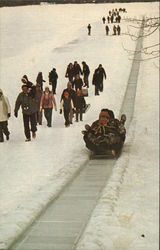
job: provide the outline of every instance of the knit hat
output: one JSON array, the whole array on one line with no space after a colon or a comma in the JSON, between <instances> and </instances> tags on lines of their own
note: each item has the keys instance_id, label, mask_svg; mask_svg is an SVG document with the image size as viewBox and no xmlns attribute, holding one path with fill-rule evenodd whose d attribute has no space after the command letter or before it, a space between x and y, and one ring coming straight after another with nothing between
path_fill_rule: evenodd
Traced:
<instances>
[{"instance_id":1,"label":"knit hat","mask_svg":"<svg viewBox=\"0 0 160 250\"><path fill-rule=\"evenodd\" d=\"M27 83L28 82L28 78L27 75L23 75L22 79L20 80L24 83Z\"/></svg>"}]
</instances>

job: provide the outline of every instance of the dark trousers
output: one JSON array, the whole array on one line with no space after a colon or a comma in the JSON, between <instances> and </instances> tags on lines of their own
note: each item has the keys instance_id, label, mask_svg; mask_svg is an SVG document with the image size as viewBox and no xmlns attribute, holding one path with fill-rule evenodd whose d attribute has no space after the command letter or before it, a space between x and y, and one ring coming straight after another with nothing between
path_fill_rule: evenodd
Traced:
<instances>
[{"instance_id":1,"label":"dark trousers","mask_svg":"<svg viewBox=\"0 0 160 250\"><path fill-rule=\"evenodd\" d=\"M52 83L52 90L53 94L56 94L56 91L57 83Z\"/></svg>"},{"instance_id":2,"label":"dark trousers","mask_svg":"<svg viewBox=\"0 0 160 250\"><path fill-rule=\"evenodd\" d=\"M47 126L49 127L53 126L51 125L52 121L52 108L45 108L44 111L44 115L47 121Z\"/></svg>"},{"instance_id":3,"label":"dark trousers","mask_svg":"<svg viewBox=\"0 0 160 250\"><path fill-rule=\"evenodd\" d=\"M0 142L3 142L4 141L3 134L3 133L7 136L10 134L8 128L8 121L3 121L1 122L0 123Z\"/></svg>"},{"instance_id":4,"label":"dark trousers","mask_svg":"<svg viewBox=\"0 0 160 250\"><path fill-rule=\"evenodd\" d=\"M70 109L64 109L64 114L65 124L67 127L70 123Z\"/></svg>"},{"instance_id":5,"label":"dark trousers","mask_svg":"<svg viewBox=\"0 0 160 250\"><path fill-rule=\"evenodd\" d=\"M95 95L99 95L99 84L96 84L95 87Z\"/></svg>"},{"instance_id":6,"label":"dark trousers","mask_svg":"<svg viewBox=\"0 0 160 250\"><path fill-rule=\"evenodd\" d=\"M39 123L40 126L42 123L42 110L41 112L40 110L36 112L36 122Z\"/></svg>"},{"instance_id":7,"label":"dark trousers","mask_svg":"<svg viewBox=\"0 0 160 250\"><path fill-rule=\"evenodd\" d=\"M82 113L83 109L81 108L76 108L76 121L78 121L79 120L79 116L80 114L80 121L82 121L82 115L83 111Z\"/></svg>"},{"instance_id":8,"label":"dark trousers","mask_svg":"<svg viewBox=\"0 0 160 250\"><path fill-rule=\"evenodd\" d=\"M37 131L36 122L36 113L34 113L30 115L24 114L23 115L24 131L25 135L27 139L31 138L30 131L35 132ZM30 127L31 125L31 129Z\"/></svg>"},{"instance_id":9,"label":"dark trousers","mask_svg":"<svg viewBox=\"0 0 160 250\"><path fill-rule=\"evenodd\" d=\"M84 79L83 77L84 83L85 85L83 86L87 86L85 87L89 88L88 75L84 75Z\"/></svg>"}]
</instances>

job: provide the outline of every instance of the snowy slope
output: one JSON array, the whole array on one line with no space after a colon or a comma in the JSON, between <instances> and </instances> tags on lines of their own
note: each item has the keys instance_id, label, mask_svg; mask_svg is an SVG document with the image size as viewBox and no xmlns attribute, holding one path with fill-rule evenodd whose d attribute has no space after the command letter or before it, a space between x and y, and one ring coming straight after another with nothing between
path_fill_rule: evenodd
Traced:
<instances>
[{"instance_id":1,"label":"snowy slope","mask_svg":"<svg viewBox=\"0 0 160 250\"><path fill-rule=\"evenodd\" d=\"M0 188L0 248L8 246L17 235L33 220L35 216L59 191L76 173L81 166L88 160L88 150L84 147L81 131L86 123L90 124L97 118L101 108L106 107L113 109L118 117L126 87L131 65L127 54L121 45L130 49L135 49L135 42L131 42L130 38L126 36L115 37L111 36L106 37L101 19L110 9L125 6L128 12L122 16L140 17L145 14L152 16L157 15L158 10L157 3L138 4L76 5L32 6L0 9L0 19L1 23L0 30L1 35L0 46L1 52L0 71L0 87L9 98L12 108L12 116L9 121L9 128L11 132L11 140L0 145L0 157L1 161L0 170L1 175ZM96 217L94 214L81 245L80 249L103 249L110 250L118 249L116 244L120 241L125 242L119 233L123 226L123 220L133 214L131 228L136 233L130 236L128 228L124 227L125 235L133 243L139 229L149 227L145 219L151 211L150 224L152 238L147 239L151 245L155 242L155 248L147 248L157 250L157 228L153 238L152 227L156 225L157 199L158 182L157 178L158 152L158 143L157 139L158 133L158 83L158 70L152 62L142 64L136 103L136 107L134 120L127 137L124 153L118 161L111 178L110 187L118 186L121 200L117 198L117 192L115 195L119 209L114 209L113 217L107 216L105 210L109 207L107 203L100 202L99 207L95 209ZM89 96L86 103L91 103L91 107L81 123L74 124L69 128L64 128L64 119L57 111L53 113L53 128L47 128L44 118L42 127L38 127L37 138L30 143L25 143L24 138L21 111L17 120L13 115L14 104L21 87L21 78L23 74L27 74L30 80L34 82L39 71L43 71L44 79L48 80L48 72L55 66L59 75L56 99L58 110L61 92L66 87L67 81L64 77L66 67L70 61L74 63L75 59L80 63L84 60L88 63L91 69ZM98 97L94 95L94 89L91 85L92 74L100 62L106 70L107 78L104 84L104 92ZM139 218L143 213L139 209L143 203L148 210L140 222ZM128 181L130 185L130 190L134 197L136 192L135 204L132 204L128 191ZM86 27L90 22L92 26L92 36L88 38ZM128 244L119 249L138 249ZM120 237L114 240L110 236L114 231ZM123 22L121 26L124 33L127 28L127 23ZM108 185L104 191L104 196L110 193ZM140 174L142 180L135 190L135 184L139 181ZM154 207L146 201L153 198ZM146 239L142 243L141 249L145 249ZM119 181L124 174L124 185ZM145 191L156 190L154 195ZM107 227L103 222L106 217ZM135 225L137 218L140 223ZM122 224L116 221L118 217ZM151 81L154 87L150 88ZM148 159L150 151L152 153ZM148 179L152 174L152 178Z\"/></svg>"}]
</instances>

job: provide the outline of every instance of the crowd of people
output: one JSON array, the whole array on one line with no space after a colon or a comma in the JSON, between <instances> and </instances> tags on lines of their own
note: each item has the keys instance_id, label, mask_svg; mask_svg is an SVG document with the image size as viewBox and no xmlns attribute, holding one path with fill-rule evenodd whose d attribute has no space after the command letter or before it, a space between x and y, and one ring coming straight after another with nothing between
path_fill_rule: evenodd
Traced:
<instances>
[{"instance_id":1,"label":"crowd of people","mask_svg":"<svg viewBox=\"0 0 160 250\"><path fill-rule=\"evenodd\" d=\"M49 85L44 87L45 80L44 80L42 72L39 72L35 81L35 84L29 80L27 75L23 75L21 79L22 84L21 87L21 91L18 95L15 102L14 115L17 119L20 106L22 110L24 133L26 138L25 142L31 141L31 138L36 138L37 125L42 125L42 121L43 113L46 120L48 127L52 127L52 119L53 109L57 112L57 106L55 97L57 85L58 75L54 67L48 74L48 81ZM90 69L88 65L85 61L82 61L82 66L76 61L73 63L69 63L66 69L65 76L68 80L67 81L67 87L63 91L61 95L60 102L60 114L64 114L64 123L65 127L69 127L73 122L73 117L75 117L75 121L78 122L83 120L83 114L87 106L85 100L85 96L88 96L89 81ZM11 113L11 109L8 98L3 95L3 92L0 88L0 142L4 142L4 134L7 140L9 140L8 120ZM99 92L103 92L103 83L104 77L106 80L106 73L104 69L100 63L99 65L95 70L92 79L92 83L95 87L95 95L99 95ZM53 88L50 90L49 84Z\"/></svg>"},{"instance_id":2,"label":"crowd of people","mask_svg":"<svg viewBox=\"0 0 160 250\"><path fill-rule=\"evenodd\" d=\"M122 12L126 12L126 9L124 8L118 8L120 9L114 8L116 9L109 10L107 17L103 16L102 19L103 24L105 24L105 30L107 37L112 29L113 32L112 35L120 35L121 33L121 28L119 24L121 23L121 19L122 19L120 14L118 13ZM91 28L92 30L91 24L88 24L87 28L88 32L89 37L91 34ZM116 22L119 25L115 25Z\"/></svg>"}]
</instances>

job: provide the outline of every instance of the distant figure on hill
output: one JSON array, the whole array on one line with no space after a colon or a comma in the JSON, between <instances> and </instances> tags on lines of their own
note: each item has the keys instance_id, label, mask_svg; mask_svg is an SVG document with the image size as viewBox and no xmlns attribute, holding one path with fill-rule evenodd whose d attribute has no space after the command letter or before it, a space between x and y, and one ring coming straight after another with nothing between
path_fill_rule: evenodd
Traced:
<instances>
[{"instance_id":1,"label":"distant figure on hill","mask_svg":"<svg viewBox=\"0 0 160 250\"><path fill-rule=\"evenodd\" d=\"M88 31L88 35L91 35L91 25L89 23L87 27Z\"/></svg>"},{"instance_id":2,"label":"distant figure on hill","mask_svg":"<svg viewBox=\"0 0 160 250\"><path fill-rule=\"evenodd\" d=\"M113 35L116 35L117 29L115 25L113 27Z\"/></svg>"},{"instance_id":3,"label":"distant figure on hill","mask_svg":"<svg viewBox=\"0 0 160 250\"><path fill-rule=\"evenodd\" d=\"M56 90L57 84L58 75L55 68L54 67L51 71L50 73L49 71L49 77L48 75L49 79L49 84L52 85L52 90L53 94L56 94Z\"/></svg>"},{"instance_id":4,"label":"distant figure on hill","mask_svg":"<svg viewBox=\"0 0 160 250\"><path fill-rule=\"evenodd\" d=\"M105 26L106 34L107 36L109 33L109 26L107 25Z\"/></svg>"},{"instance_id":5,"label":"distant figure on hill","mask_svg":"<svg viewBox=\"0 0 160 250\"><path fill-rule=\"evenodd\" d=\"M117 25L117 34L120 35L121 29L119 25Z\"/></svg>"},{"instance_id":6,"label":"distant figure on hill","mask_svg":"<svg viewBox=\"0 0 160 250\"><path fill-rule=\"evenodd\" d=\"M104 17L102 18L103 24L105 24L106 18Z\"/></svg>"}]
</instances>

